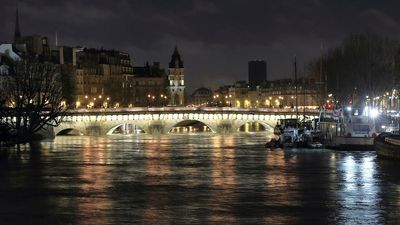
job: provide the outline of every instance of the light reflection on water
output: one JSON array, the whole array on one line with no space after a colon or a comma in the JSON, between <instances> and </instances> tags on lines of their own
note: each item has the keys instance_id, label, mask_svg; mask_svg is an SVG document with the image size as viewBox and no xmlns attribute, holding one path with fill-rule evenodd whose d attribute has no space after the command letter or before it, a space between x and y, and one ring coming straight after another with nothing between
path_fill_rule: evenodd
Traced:
<instances>
[{"instance_id":1,"label":"light reflection on water","mask_svg":"<svg viewBox=\"0 0 400 225\"><path fill-rule=\"evenodd\" d=\"M201 134L196 135L184 134L152 136L144 135L101 137L57 137L54 142L44 142L39 146L22 146L19 151L15 149L0 151L0 206L3 220L8 224L25 224L29 218L29 224L222 224L241 224L245 223L268 224L369 224L398 223L400 219L400 176L398 172L398 163L377 159L375 152L337 152L328 150L294 149L269 151L262 145L272 136L268 133L242 133L231 135ZM42 150L32 153L31 148Z\"/></svg>"}]
</instances>

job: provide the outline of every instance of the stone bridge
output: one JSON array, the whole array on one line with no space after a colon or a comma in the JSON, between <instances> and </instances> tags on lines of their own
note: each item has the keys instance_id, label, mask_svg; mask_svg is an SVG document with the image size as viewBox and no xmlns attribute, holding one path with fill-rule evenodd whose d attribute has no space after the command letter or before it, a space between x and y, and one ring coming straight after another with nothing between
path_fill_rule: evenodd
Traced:
<instances>
[{"instance_id":1,"label":"stone bridge","mask_svg":"<svg viewBox=\"0 0 400 225\"><path fill-rule=\"evenodd\" d=\"M70 130L76 130L85 135L103 135L110 134L117 127L124 124L130 124L135 125L148 134L169 133L174 126L184 121L197 121L202 123L209 128L212 132L221 133L226 133L235 132L243 125L249 122L258 122L266 128L272 130L279 119L290 118L296 118L296 113L294 109L252 109L203 107L173 107L151 108L129 108L107 109L84 109L67 111L62 122L58 127L54 127L54 134L58 135L61 131ZM318 118L318 110L312 109L307 109L305 113L307 119ZM303 119L303 112L299 111L299 119Z\"/></svg>"}]
</instances>

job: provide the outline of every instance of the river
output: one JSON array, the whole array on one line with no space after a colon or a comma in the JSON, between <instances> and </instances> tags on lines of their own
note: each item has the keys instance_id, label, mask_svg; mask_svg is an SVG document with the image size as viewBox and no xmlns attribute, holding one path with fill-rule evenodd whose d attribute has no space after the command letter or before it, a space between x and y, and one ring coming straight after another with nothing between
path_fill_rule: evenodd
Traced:
<instances>
[{"instance_id":1,"label":"river","mask_svg":"<svg viewBox=\"0 0 400 225\"><path fill-rule=\"evenodd\" d=\"M53 141L43 142L33 146L23 146L19 149L4 149L0 151L0 224L186 224L400 224L400 182L399 163L378 159L375 152L335 151L324 149L291 149L270 151L264 148L264 144L271 135L265 132L222 135L205 133L201 134L180 134L153 136L143 134L128 136L117 135L105 137L73 136L59 136Z\"/></svg>"}]
</instances>

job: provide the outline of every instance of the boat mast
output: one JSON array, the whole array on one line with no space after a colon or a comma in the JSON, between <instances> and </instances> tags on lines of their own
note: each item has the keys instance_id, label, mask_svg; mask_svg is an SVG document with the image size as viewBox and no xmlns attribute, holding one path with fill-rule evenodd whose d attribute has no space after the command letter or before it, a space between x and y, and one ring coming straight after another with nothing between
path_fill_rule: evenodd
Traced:
<instances>
[{"instance_id":1,"label":"boat mast","mask_svg":"<svg viewBox=\"0 0 400 225\"><path fill-rule=\"evenodd\" d=\"M322 106L325 104L324 93L323 95L324 86L323 86L324 84L322 76L323 76L323 59L324 61L323 52L323 45L321 42L320 55L320 64L319 79L320 79L319 83L319 87L320 103L320 107L324 107Z\"/></svg>"},{"instance_id":2,"label":"boat mast","mask_svg":"<svg viewBox=\"0 0 400 225\"><path fill-rule=\"evenodd\" d=\"M303 92L303 121L305 126L306 119L306 115L305 117L306 111L305 113L306 109L306 82L305 77L307 76L305 75L306 73L305 71L306 65L304 65L303 74L303 80L302 84Z\"/></svg>"},{"instance_id":3,"label":"boat mast","mask_svg":"<svg viewBox=\"0 0 400 225\"><path fill-rule=\"evenodd\" d=\"M295 81L294 79L295 91L296 107L296 120L298 120L298 98L297 93L298 95L297 86L297 70L296 55L294 57L294 75Z\"/></svg>"}]
</instances>

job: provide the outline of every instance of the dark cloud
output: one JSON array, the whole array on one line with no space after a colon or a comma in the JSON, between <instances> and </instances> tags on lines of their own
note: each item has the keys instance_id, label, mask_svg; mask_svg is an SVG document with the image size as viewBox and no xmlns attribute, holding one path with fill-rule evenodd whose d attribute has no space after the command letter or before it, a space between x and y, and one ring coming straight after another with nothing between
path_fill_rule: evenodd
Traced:
<instances>
[{"instance_id":1,"label":"dark cloud","mask_svg":"<svg viewBox=\"0 0 400 225\"><path fill-rule=\"evenodd\" d=\"M266 59L268 63L268 76L272 79L291 76L292 68L291 64L292 56L296 54L301 64L320 54L321 44L332 46L338 43L351 32L376 32L394 38L400 38L399 24L400 16L397 11L400 5L399 1L349 0L308 0L282 0L278 1L258 0L220 0L216 1L198 0L144 0L140 1L122 0L76 0L64 1L42 0L19 0L22 34L41 34L53 39L57 31L60 43L65 45L112 48L129 52L135 64L142 64L146 61L160 61L165 67L176 42L185 60L187 85L191 88L202 86L216 87L217 85L233 83L235 80L247 80L247 61L251 59ZM0 41L9 42L12 38L14 26L15 1L0 0Z\"/></svg>"}]
</instances>

